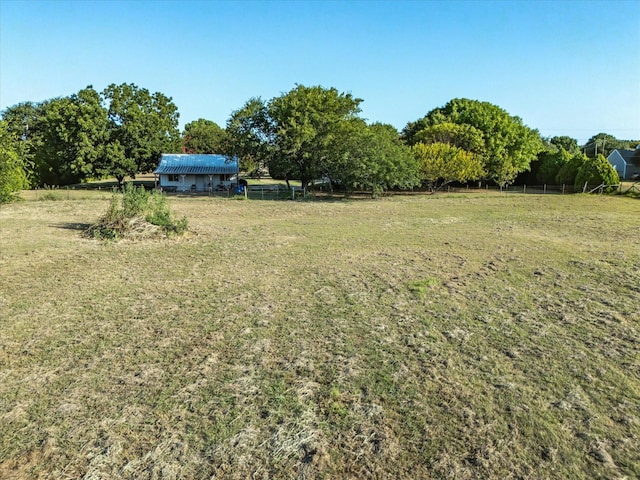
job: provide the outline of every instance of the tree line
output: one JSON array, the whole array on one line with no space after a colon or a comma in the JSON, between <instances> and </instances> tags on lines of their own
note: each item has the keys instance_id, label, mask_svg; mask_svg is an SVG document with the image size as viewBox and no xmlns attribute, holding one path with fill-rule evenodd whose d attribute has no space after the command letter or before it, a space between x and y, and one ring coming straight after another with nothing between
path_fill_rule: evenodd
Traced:
<instances>
[{"instance_id":1,"label":"tree line","mask_svg":"<svg viewBox=\"0 0 640 480\"><path fill-rule=\"evenodd\" d=\"M182 133L178 130L179 112L171 97L126 83L119 85L112 84L99 93L91 85L72 95L38 102L27 101L4 109L0 123L0 200L8 198L18 189L48 185L66 185L114 176L121 184L125 178L152 171L156 167L161 153L218 153L237 156L245 174L269 173L273 178L300 181L304 187L321 178L332 189L370 191L374 196L388 189L408 189L421 186L438 188L449 183L484 181L504 186L524 178L542 183L617 183L617 176L604 157L614 148L628 148L638 142L622 141L603 133L594 136L582 148L570 137L542 138L538 131L523 124L521 119L490 103L467 99L453 99L443 106L431 110L422 118L407 123L402 131L384 123L369 123L360 116L362 100L333 88L297 85L289 91L271 99L252 98L231 114L224 129L211 120L199 119L186 124Z\"/></svg>"}]
</instances>

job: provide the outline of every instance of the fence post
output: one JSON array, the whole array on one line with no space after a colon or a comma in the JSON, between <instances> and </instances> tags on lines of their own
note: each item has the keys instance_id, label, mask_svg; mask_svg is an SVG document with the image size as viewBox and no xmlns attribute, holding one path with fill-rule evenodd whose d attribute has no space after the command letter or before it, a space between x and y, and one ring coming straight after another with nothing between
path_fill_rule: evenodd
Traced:
<instances>
[{"instance_id":1,"label":"fence post","mask_svg":"<svg viewBox=\"0 0 640 480\"><path fill-rule=\"evenodd\" d=\"M562 187L562 194L566 193L565 192L565 184L563 184Z\"/></svg>"},{"instance_id":2,"label":"fence post","mask_svg":"<svg viewBox=\"0 0 640 480\"><path fill-rule=\"evenodd\" d=\"M526 194L526 185L527 184L523 185L523 193Z\"/></svg>"}]
</instances>

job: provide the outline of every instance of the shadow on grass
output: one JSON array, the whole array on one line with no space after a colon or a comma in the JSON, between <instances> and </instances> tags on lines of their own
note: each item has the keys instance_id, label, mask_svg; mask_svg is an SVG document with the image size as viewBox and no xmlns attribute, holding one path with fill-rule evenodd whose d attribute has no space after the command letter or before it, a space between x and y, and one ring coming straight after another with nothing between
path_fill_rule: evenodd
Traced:
<instances>
[{"instance_id":1,"label":"shadow on grass","mask_svg":"<svg viewBox=\"0 0 640 480\"><path fill-rule=\"evenodd\" d=\"M89 223L70 222L65 223L53 224L49 226L56 228L76 231L85 232L93 225Z\"/></svg>"}]
</instances>

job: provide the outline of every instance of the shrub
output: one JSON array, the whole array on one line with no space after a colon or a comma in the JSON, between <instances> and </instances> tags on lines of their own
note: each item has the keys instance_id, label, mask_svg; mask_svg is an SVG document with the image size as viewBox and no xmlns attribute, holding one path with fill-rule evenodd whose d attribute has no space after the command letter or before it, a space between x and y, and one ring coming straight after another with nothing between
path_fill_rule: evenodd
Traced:
<instances>
[{"instance_id":1,"label":"shrub","mask_svg":"<svg viewBox=\"0 0 640 480\"><path fill-rule=\"evenodd\" d=\"M105 213L98 222L89 229L89 234L95 238L116 239L128 236L143 237L157 236L158 233L166 235L176 234L180 235L186 232L188 224L186 216L179 220L174 219L164 194L159 192L148 192L142 187L136 187L130 184L125 184L122 194L115 192Z\"/></svg>"},{"instance_id":2,"label":"shrub","mask_svg":"<svg viewBox=\"0 0 640 480\"><path fill-rule=\"evenodd\" d=\"M576 175L574 188L578 189L582 187L585 183L589 185L598 185L602 184L609 185L617 185L619 182L619 178L616 171L603 155L599 154L594 158L590 158L583 163L578 170Z\"/></svg>"}]
</instances>

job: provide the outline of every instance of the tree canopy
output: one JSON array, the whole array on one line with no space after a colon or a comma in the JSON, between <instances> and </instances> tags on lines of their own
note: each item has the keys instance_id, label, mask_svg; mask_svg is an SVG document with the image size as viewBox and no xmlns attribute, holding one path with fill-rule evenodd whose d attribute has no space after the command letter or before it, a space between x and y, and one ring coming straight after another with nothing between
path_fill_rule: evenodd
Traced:
<instances>
[{"instance_id":1,"label":"tree canopy","mask_svg":"<svg viewBox=\"0 0 640 480\"><path fill-rule=\"evenodd\" d=\"M226 124L225 153L238 157L241 170L247 172L257 172L273 167L270 163L271 157L271 129L269 124L267 108L261 98L251 98L240 109L233 111ZM274 179L279 175L273 174Z\"/></svg>"},{"instance_id":2,"label":"tree canopy","mask_svg":"<svg viewBox=\"0 0 640 480\"><path fill-rule=\"evenodd\" d=\"M524 125L519 117L512 116L499 107L487 102L465 99L453 99L444 106L432 110L423 118L407 124L403 132L403 138L410 144L414 144L421 140L435 125L447 123L474 127L467 132L481 132L482 143L480 146L474 145L476 152L482 159L487 179L502 185L511 183L519 173L528 170L529 166L543 146L538 132ZM449 126L452 138L456 142L459 134Z\"/></svg>"},{"instance_id":3,"label":"tree canopy","mask_svg":"<svg viewBox=\"0 0 640 480\"><path fill-rule=\"evenodd\" d=\"M15 134L9 131L6 121L0 121L0 204L8 202L16 198L16 193L20 190L28 186L26 171L26 165L23 164L16 148L18 141Z\"/></svg>"},{"instance_id":4,"label":"tree canopy","mask_svg":"<svg viewBox=\"0 0 640 480\"><path fill-rule=\"evenodd\" d=\"M123 171L130 176L151 171L155 168L162 153L175 153L180 151L180 133L178 129L178 110L172 99L159 92L151 94L147 89L138 87L134 84L111 84L102 93L107 108L109 123L109 144L120 144L124 155L113 159L106 157L102 172L114 174L121 184ZM119 150L118 146L112 147L112 151Z\"/></svg>"},{"instance_id":5,"label":"tree canopy","mask_svg":"<svg viewBox=\"0 0 640 480\"><path fill-rule=\"evenodd\" d=\"M156 167L160 153L177 152L180 148L180 136L177 128L178 116L177 108L169 98L160 93L151 94L148 90L129 84L116 85L112 84L99 94L91 85L70 96L51 99L39 103L25 102L9 108L2 113L7 123L7 129L19 138L17 151L24 165L31 165L30 180L32 185L61 185L81 182L87 179L114 176L121 182L125 177L147 172Z\"/></svg>"},{"instance_id":6,"label":"tree canopy","mask_svg":"<svg viewBox=\"0 0 640 480\"><path fill-rule=\"evenodd\" d=\"M362 101L349 94L341 93L334 88L326 89L319 86L307 87L300 85L288 92L269 101L267 108L269 122L267 136L271 140L273 148L272 154L278 156L281 163L301 182L303 187L308 185L313 179L321 177L325 169L325 164L330 154L335 154L336 147L335 143L339 136L339 128L346 122L356 117L360 110L359 105Z\"/></svg>"},{"instance_id":7,"label":"tree canopy","mask_svg":"<svg viewBox=\"0 0 640 480\"><path fill-rule=\"evenodd\" d=\"M231 153L263 163L274 178L297 179L306 187L312 180L327 177L331 179L332 184L347 189L359 188L369 190L376 194L387 188L415 185L416 181L414 161L408 149L400 142L397 130L389 125L368 125L359 117L361 100L348 93L342 93L334 88L312 87L297 85L294 89L266 102L255 98L250 100L240 109L233 113L227 124L228 139Z\"/></svg>"},{"instance_id":8,"label":"tree canopy","mask_svg":"<svg viewBox=\"0 0 640 480\"><path fill-rule=\"evenodd\" d=\"M204 154L218 154L225 153L226 141L225 143L226 131L213 121L200 118L200 119L187 123L182 134L182 148L185 153Z\"/></svg>"},{"instance_id":9,"label":"tree canopy","mask_svg":"<svg viewBox=\"0 0 640 480\"><path fill-rule=\"evenodd\" d=\"M333 187L349 190L358 189L371 191L374 195L389 188L411 188L422 181L443 185L449 182L482 179L504 185L511 183L518 177L543 183L573 184L581 167L586 178L585 156L596 159L596 153L606 156L613 148L633 148L638 142L617 139L605 132L595 135L581 148L572 137L563 136L541 139L538 132L523 124L521 119L488 102L458 98L430 111L423 118L407 123L400 136L393 126L378 123L369 125L360 115L362 99L333 88L300 85L267 101L253 97L231 114L224 129L212 121L201 118L187 123L181 135L178 129L179 112L171 98L159 92L153 93L132 83L110 84L101 93L89 86L72 95L38 102L23 102L5 109L2 114L4 132L11 140L11 148L5 147L5 158L15 158L30 185L61 185L112 176L122 183L125 177L150 172L156 167L161 153L219 153L238 156L242 172L260 175L266 169L274 178L300 181L304 187L319 178L329 179ZM609 177L599 160L588 168Z\"/></svg>"},{"instance_id":10,"label":"tree canopy","mask_svg":"<svg viewBox=\"0 0 640 480\"><path fill-rule=\"evenodd\" d=\"M589 157L595 157L599 154L601 154L606 158L614 149L633 149L638 143L638 141L626 140L618 140L615 136L601 132L588 139L583 148L583 152Z\"/></svg>"}]
</instances>

